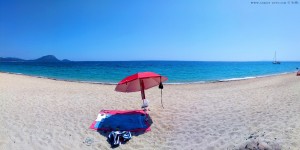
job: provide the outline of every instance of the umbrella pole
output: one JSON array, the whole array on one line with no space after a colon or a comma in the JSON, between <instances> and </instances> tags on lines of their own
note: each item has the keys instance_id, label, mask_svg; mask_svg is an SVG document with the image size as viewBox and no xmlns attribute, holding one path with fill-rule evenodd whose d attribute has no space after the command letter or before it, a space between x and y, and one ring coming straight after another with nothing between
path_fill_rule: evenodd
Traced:
<instances>
[{"instance_id":1,"label":"umbrella pole","mask_svg":"<svg viewBox=\"0 0 300 150\"><path fill-rule=\"evenodd\" d=\"M144 86L143 80L140 79L141 95L143 101L145 99L145 95Z\"/></svg>"}]
</instances>

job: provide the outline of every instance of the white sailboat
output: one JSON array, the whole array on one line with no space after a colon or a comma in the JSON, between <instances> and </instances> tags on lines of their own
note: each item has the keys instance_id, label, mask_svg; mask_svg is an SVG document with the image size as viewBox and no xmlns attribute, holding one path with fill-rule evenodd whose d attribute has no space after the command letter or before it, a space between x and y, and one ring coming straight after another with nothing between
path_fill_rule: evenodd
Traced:
<instances>
[{"instance_id":1,"label":"white sailboat","mask_svg":"<svg viewBox=\"0 0 300 150\"><path fill-rule=\"evenodd\" d=\"M281 64L279 63L281 62L277 61L276 54L276 50L275 53L273 64Z\"/></svg>"}]
</instances>

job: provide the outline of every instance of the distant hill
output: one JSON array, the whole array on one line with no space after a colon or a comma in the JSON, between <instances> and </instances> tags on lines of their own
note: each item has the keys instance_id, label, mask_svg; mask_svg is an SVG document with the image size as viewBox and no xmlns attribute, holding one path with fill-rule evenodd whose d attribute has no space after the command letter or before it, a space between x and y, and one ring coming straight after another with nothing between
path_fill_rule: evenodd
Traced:
<instances>
[{"instance_id":1,"label":"distant hill","mask_svg":"<svg viewBox=\"0 0 300 150\"><path fill-rule=\"evenodd\" d=\"M0 57L0 62L5 62L3 61L8 62L18 62L27 61L22 59L17 58L9 57L4 58Z\"/></svg>"},{"instance_id":2,"label":"distant hill","mask_svg":"<svg viewBox=\"0 0 300 150\"><path fill-rule=\"evenodd\" d=\"M37 59L31 61L38 62L59 62L61 61L54 56L52 55L47 55L42 57L41 57Z\"/></svg>"},{"instance_id":3,"label":"distant hill","mask_svg":"<svg viewBox=\"0 0 300 150\"><path fill-rule=\"evenodd\" d=\"M18 58L8 57L4 58L0 57L0 62L69 62L70 60L65 59L61 60L57 59L54 55L48 55L41 57L37 59L31 60L26 60Z\"/></svg>"},{"instance_id":4,"label":"distant hill","mask_svg":"<svg viewBox=\"0 0 300 150\"><path fill-rule=\"evenodd\" d=\"M69 62L71 61L67 59L63 59L62 62Z\"/></svg>"}]
</instances>

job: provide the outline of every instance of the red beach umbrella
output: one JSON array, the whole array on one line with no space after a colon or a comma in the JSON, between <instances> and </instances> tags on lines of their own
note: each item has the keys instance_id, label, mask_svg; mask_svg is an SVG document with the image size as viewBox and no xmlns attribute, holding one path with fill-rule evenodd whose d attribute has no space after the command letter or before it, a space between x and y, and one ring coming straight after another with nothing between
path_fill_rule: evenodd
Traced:
<instances>
[{"instance_id":1,"label":"red beach umbrella","mask_svg":"<svg viewBox=\"0 0 300 150\"><path fill-rule=\"evenodd\" d=\"M167 80L168 80L168 78L160 75L153 72L142 72L131 75L125 78L119 82L115 89L115 91L122 92L134 92L141 91L141 95L143 100L145 99L145 94L144 90L148 89L155 86L159 85L163 82Z\"/></svg>"}]
</instances>

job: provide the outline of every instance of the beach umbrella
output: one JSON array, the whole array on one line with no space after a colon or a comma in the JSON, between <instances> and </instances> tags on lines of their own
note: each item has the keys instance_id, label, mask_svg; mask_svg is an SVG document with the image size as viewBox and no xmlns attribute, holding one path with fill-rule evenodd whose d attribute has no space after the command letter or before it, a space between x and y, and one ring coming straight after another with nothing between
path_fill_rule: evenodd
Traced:
<instances>
[{"instance_id":1,"label":"beach umbrella","mask_svg":"<svg viewBox=\"0 0 300 150\"><path fill-rule=\"evenodd\" d=\"M163 88L162 83L163 82L167 80L169 78L160 75L153 72L140 72L135 74L134 74L127 77L120 81L117 85L115 89L115 91L122 92L134 92L141 91L141 96L143 101L144 100L146 99L144 90L151 88L158 85L161 89Z\"/></svg>"}]
</instances>

